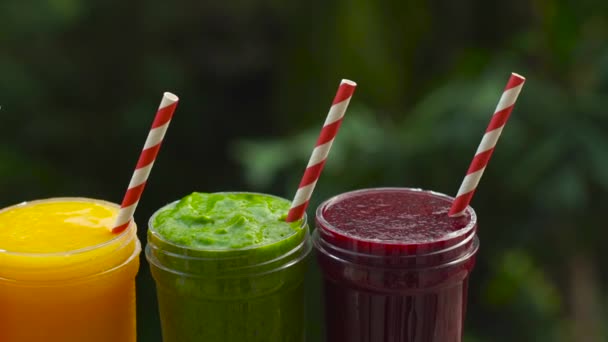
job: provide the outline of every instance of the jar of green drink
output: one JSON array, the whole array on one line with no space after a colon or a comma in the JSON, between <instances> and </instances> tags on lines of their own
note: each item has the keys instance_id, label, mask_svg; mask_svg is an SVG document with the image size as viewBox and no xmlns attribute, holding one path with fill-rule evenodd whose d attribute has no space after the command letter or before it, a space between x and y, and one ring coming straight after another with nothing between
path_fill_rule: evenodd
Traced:
<instances>
[{"instance_id":1,"label":"jar of green drink","mask_svg":"<svg viewBox=\"0 0 608 342\"><path fill-rule=\"evenodd\" d=\"M150 218L146 254L156 283L164 342L178 342L202 341L209 342L304 341L304 302L303 285L306 258L312 248L306 218L299 222L286 223L285 218L291 202L271 195L240 192L236 193L193 194L160 209Z\"/></svg>"}]
</instances>

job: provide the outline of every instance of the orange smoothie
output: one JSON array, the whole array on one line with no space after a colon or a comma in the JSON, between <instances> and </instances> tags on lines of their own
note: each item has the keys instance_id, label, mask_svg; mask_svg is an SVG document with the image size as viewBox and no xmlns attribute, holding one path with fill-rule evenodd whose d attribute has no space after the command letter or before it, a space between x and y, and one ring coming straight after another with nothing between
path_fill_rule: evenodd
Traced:
<instances>
[{"instance_id":1,"label":"orange smoothie","mask_svg":"<svg viewBox=\"0 0 608 342\"><path fill-rule=\"evenodd\" d=\"M136 235L136 227L134 223L126 230L119 234L112 234L111 229L119 206L104 201L82 198L55 198L24 203L0 210L0 342L136 342L135 311L135 278L139 265L140 245Z\"/></svg>"}]
</instances>

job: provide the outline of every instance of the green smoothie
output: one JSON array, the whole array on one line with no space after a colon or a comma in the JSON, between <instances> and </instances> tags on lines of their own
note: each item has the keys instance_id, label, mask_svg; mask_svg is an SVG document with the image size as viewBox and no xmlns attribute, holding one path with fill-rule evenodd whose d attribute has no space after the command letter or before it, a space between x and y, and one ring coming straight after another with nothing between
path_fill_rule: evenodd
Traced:
<instances>
[{"instance_id":1,"label":"green smoothie","mask_svg":"<svg viewBox=\"0 0 608 342\"><path fill-rule=\"evenodd\" d=\"M164 342L207 342L304 341L304 322L303 281L305 269L304 259L310 251L308 226L305 221L286 223L285 218L290 206L290 201L269 195L249 193L194 193L158 210L151 218L146 253L156 283Z\"/></svg>"}]
</instances>

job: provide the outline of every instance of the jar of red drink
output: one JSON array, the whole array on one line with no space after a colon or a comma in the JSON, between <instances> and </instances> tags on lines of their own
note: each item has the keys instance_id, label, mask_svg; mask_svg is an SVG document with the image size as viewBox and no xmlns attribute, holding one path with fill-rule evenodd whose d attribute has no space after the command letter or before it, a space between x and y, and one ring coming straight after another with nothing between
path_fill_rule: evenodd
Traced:
<instances>
[{"instance_id":1,"label":"jar of red drink","mask_svg":"<svg viewBox=\"0 0 608 342\"><path fill-rule=\"evenodd\" d=\"M453 198L439 193L407 188L377 188L353 191L336 196L322 203L316 210L317 227L313 239L324 278L324 292L327 341L372 342L461 342L466 305L468 279L475 262L475 257L479 244L476 234L477 221L474 210L470 207L460 217L449 217L448 213Z\"/></svg>"}]
</instances>

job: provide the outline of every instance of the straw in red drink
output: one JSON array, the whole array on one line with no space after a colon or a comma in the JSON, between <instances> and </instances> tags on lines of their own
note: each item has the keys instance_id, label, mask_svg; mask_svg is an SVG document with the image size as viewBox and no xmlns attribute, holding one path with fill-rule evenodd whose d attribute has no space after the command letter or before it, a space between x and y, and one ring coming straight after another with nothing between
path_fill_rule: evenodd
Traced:
<instances>
[{"instance_id":1,"label":"straw in red drink","mask_svg":"<svg viewBox=\"0 0 608 342\"><path fill-rule=\"evenodd\" d=\"M123 231L129 226L145 186L151 170L170 122L179 100L177 96L169 92L165 92L142 151L125 195L112 232L119 233Z\"/></svg>"},{"instance_id":2,"label":"straw in red drink","mask_svg":"<svg viewBox=\"0 0 608 342\"><path fill-rule=\"evenodd\" d=\"M526 79L518 74L512 73L495 111L463 181L449 212L449 216L458 216L463 215L472 198L475 191L492 154L503 129L514 107L516 101Z\"/></svg>"},{"instance_id":3,"label":"straw in red drink","mask_svg":"<svg viewBox=\"0 0 608 342\"><path fill-rule=\"evenodd\" d=\"M299 220L303 217L315 186L319 178L334 140L336 136L347 108L356 86L355 82L346 79L342 80L332 104L325 122L299 186L286 219L287 222L293 222Z\"/></svg>"}]
</instances>

